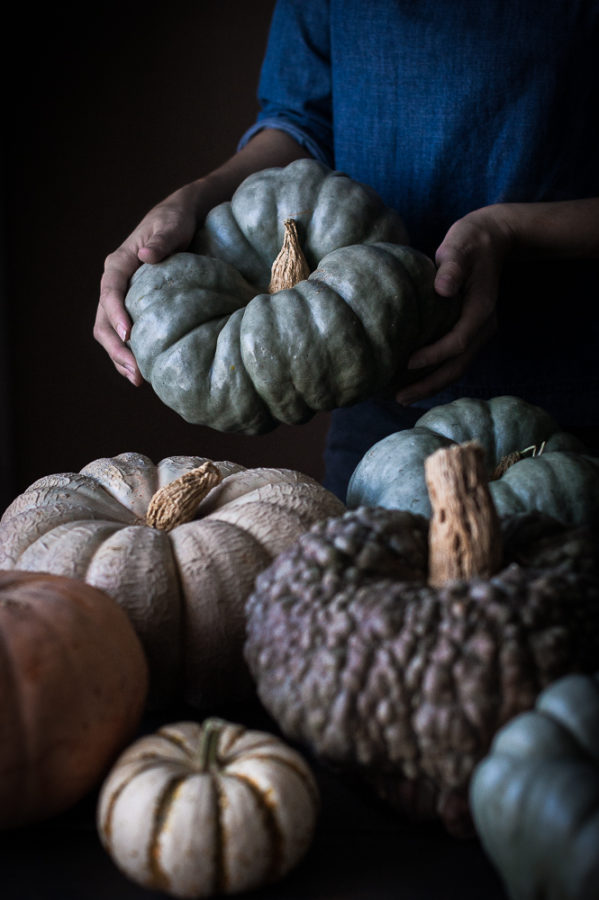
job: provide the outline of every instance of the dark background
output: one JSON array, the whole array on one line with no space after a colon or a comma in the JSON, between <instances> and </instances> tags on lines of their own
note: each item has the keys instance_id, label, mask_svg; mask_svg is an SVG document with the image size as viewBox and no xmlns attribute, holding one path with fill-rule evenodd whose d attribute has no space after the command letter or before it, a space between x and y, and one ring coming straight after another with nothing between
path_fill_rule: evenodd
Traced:
<instances>
[{"instance_id":1,"label":"dark background","mask_svg":"<svg viewBox=\"0 0 599 900\"><path fill-rule=\"evenodd\" d=\"M255 120L257 84L274 0L228 0L60 5L19 9L10 28L5 27L5 122L3 142L3 238L0 420L1 508L38 477L55 472L77 471L93 459L126 451L143 452L156 461L168 455L189 454L231 460L247 465L288 466L321 478L326 413L304 426L284 427L261 437L226 435L186 423L160 402L148 385L136 389L118 374L92 334L104 259L130 232L150 207L181 185L204 174L234 152L240 135Z\"/></svg>"}]
</instances>

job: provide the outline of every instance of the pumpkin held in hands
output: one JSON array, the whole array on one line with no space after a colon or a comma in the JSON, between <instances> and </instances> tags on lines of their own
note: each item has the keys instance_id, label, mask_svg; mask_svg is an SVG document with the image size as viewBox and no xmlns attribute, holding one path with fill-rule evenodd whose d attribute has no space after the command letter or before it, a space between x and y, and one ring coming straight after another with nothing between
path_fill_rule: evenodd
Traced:
<instances>
[{"instance_id":1,"label":"pumpkin held in hands","mask_svg":"<svg viewBox=\"0 0 599 900\"><path fill-rule=\"evenodd\" d=\"M145 703L148 679L147 667L141 645L123 610L108 595L84 582L50 574L0 570L0 828L12 828L37 822L68 809L94 788L138 726Z\"/></svg>"},{"instance_id":2,"label":"pumpkin held in hands","mask_svg":"<svg viewBox=\"0 0 599 900\"><path fill-rule=\"evenodd\" d=\"M321 759L361 772L387 800L412 815L439 817L453 834L471 831L467 786L474 767L486 753L497 729L520 711L531 708L541 688L570 670L593 671L599 650L599 580L595 535L587 528L572 529L541 513L499 519L488 492L481 445L467 444L440 449L426 461L427 480L434 511L431 519L406 511L362 507L314 526L259 576L247 606L248 624L246 655L264 706L291 739L306 743Z\"/></svg>"},{"instance_id":3,"label":"pumpkin held in hands","mask_svg":"<svg viewBox=\"0 0 599 900\"><path fill-rule=\"evenodd\" d=\"M371 189L314 160L300 159L283 168L270 168L247 177L230 200L212 209L191 248L196 252L176 253L159 264L141 266L132 277L125 303L133 322L130 344L141 372L163 402L191 423L207 425L217 430L258 433L272 429L280 422L295 424L307 421L315 412L353 403L406 374L406 363L413 350L448 331L459 313L459 300L437 297L433 288L435 268L431 259L406 246L407 236L401 220Z\"/></svg>"},{"instance_id":4,"label":"pumpkin held in hands","mask_svg":"<svg viewBox=\"0 0 599 900\"><path fill-rule=\"evenodd\" d=\"M126 453L89 462L80 472L45 476L34 483L7 508L0 523L0 566L74 576L107 591L127 613L144 646L150 667L150 704L157 708L184 696L187 702L200 707L241 699L253 688L242 653L245 624L244 604L258 572L314 522L345 509L342 503L313 479L294 470L266 468L247 469L235 463L187 456L168 457L156 464L142 454Z\"/></svg>"},{"instance_id":5,"label":"pumpkin held in hands","mask_svg":"<svg viewBox=\"0 0 599 900\"><path fill-rule=\"evenodd\" d=\"M381 506L392 509L403 509L429 517L430 505L425 482L424 462L427 457L439 448L474 440L483 445L489 487L496 509L501 516L538 509L569 524L599 524L599 459L590 455L577 438L562 431L552 417L539 407L512 396L502 396L486 400L464 398L434 408L423 414L412 428L385 437L370 448L357 466L350 480L347 495L347 506Z\"/></svg>"},{"instance_id":6,"label":"pumpkin held in hands","mask_svg":"<svg viewBox=\"0 0 599 900\"><path fill-rule=\"evenodd\" d=\"M277 737L218 719L209 719L201 723L185 722L164 726L154 734L140 738L119 757L101 789L97 813L98 829L102 842L117 865L128 877L144 886L183 897L196 898L248 890L281 878L302 858L311 843L319 806L319 793L313 774L302 757Z\"/></svg>"}]
</instances>

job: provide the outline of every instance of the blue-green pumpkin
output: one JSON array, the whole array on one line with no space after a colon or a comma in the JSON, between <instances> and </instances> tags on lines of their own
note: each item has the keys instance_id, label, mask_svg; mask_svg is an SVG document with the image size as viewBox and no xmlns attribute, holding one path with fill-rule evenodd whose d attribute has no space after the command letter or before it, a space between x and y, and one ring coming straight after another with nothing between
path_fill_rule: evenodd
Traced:
<instances>
[{"instance_id":1,"label":"blue-green pumpkin","mask_svg":"<svg viewBox=\"0 0 599 900\"><path fill-rule=\"evenodd\" d=\"M504 880L509 896L515 900L596 900L599 895L599 675L572 674L555 681L539 695L535 708L514 718L498 732L487 755L476 767L470 786L470 800L474 823L485 849Z\"/></svg>"},{"instance_id":2,"label":"blue-green pumpkin","mask_svg":"<svg viewBox=\"0 0 599 900\"><path fill-rule=\"evenodd\" d=\"M540 407L513 396L500 396L488 400L464 398L432 408L419 418L414 427L385 437L368 450L354 471L348 486L347 503L349 507L374 506L406 510L430 517L430 505L424 477L424 460L439 448L475 440L483 446L492 496L498 515L505 516L538 510L568 524L599 524L599 459L590 455L579 439L561 430L556 421Z\"/></svg>"},{"instance_id":3,"label":"blue-green pumpkin","mask_svg":"<svg viewBox=\"0 0 599 900\"><path fill-rule=\"evenodd\" d=\"M315 412L354 403L387 385L407 378L407 361L413 350L446 332L457 318L461 301L438 298L433 288L435 267L431 259L406 245L408 238L401 218L368 187L311 159L300 159L285 167L267 169L247 177L230 200L212 209L189 250L155 265L142 265L132 278L125 302L133 321L130 344L142 374L164 403L191 423L207 425L221 432L265 433L281 423L296 424L309 420ZM285 241L287 222L293 223L307 267L300 280L284 288L271 287L271 269Z\"/></svg>"}]
</instances>

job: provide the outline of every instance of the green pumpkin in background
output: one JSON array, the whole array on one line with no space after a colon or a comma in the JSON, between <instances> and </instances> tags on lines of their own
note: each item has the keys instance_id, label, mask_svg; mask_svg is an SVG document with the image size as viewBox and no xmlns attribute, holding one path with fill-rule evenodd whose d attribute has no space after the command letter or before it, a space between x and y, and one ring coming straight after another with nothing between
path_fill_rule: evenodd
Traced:
<instances>
[{"instance_id":1,"label":"green pumpkin in background","mask_svg":"<svg viewBox=\"0 0 599 900\"><path fill-rule=\"evenodd\" d=\"M476 768L470 785L470 799L475 825L486 851L502 876L510 897L517 900L596 900L599 895L599 675L572 674L556 681L541 693L533 710L522 713L498 731L487 757Z\"/></svg>"},{"instance_id":2,"label":"green pumpkin in background","mask_svg":"<svg viewBox=\"0 0 599 900\"><path fill-rule=\"evenodd\" d=\"M306 421L316 412L354 403L393 382L408 378L406 362L413 351L449 330L459 315L460 301L437 297L433 289L435 266L430 258L407 246L408 237L401 219L370 188L311 159L301 159L285 167L267 169L247 177L231 199L210 211L189 252L175 254L157 265L142 265L132 278L125 304L133 320L131 347L143 375L163 402L190 423L207 425L222 432L264 433L281 423L296 424Z\"/></svg>"},{"instance_id":3,"label":"green pumpkin in background","mask_svg":"<svg viewBox=\"0 0 599 900\"><path fill-rule=\"evenodd\" d=\"M484 448L492 498L499 515L504 516L538 510L568 524L599 524L599 459L588 454L583 444L574 436L562 431L552 417L539 407L513 396L502 396L486 400L464 398L433 408L422 415L413 427L385 437L368 450L354 471L348 486L347 503L348 507L373 506L406 510L430 517L430 505L424 477L424 460L438 449L472 440L478 441Z\"/></svg>"}]
</instances>

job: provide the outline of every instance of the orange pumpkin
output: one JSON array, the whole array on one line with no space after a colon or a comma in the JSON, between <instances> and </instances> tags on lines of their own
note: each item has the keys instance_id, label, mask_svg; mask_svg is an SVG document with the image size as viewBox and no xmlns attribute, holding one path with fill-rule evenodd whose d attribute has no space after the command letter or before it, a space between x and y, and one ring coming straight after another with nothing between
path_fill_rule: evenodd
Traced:
<instances>
[{"instance_id":1,"label":"orange pumpkin","mask_svg":"<svg viewBox=\"0 0 599 900\"><path fill-rule=\"evenodd\" d=\"M0 818L0 829L33 823L63 811L84 797L99 781L138 726L145 703L148 683L147 663L141 645L124 611L104 592L77 579L56 575L15 571L0 571Z\"/></svg>"}]
</instances>

